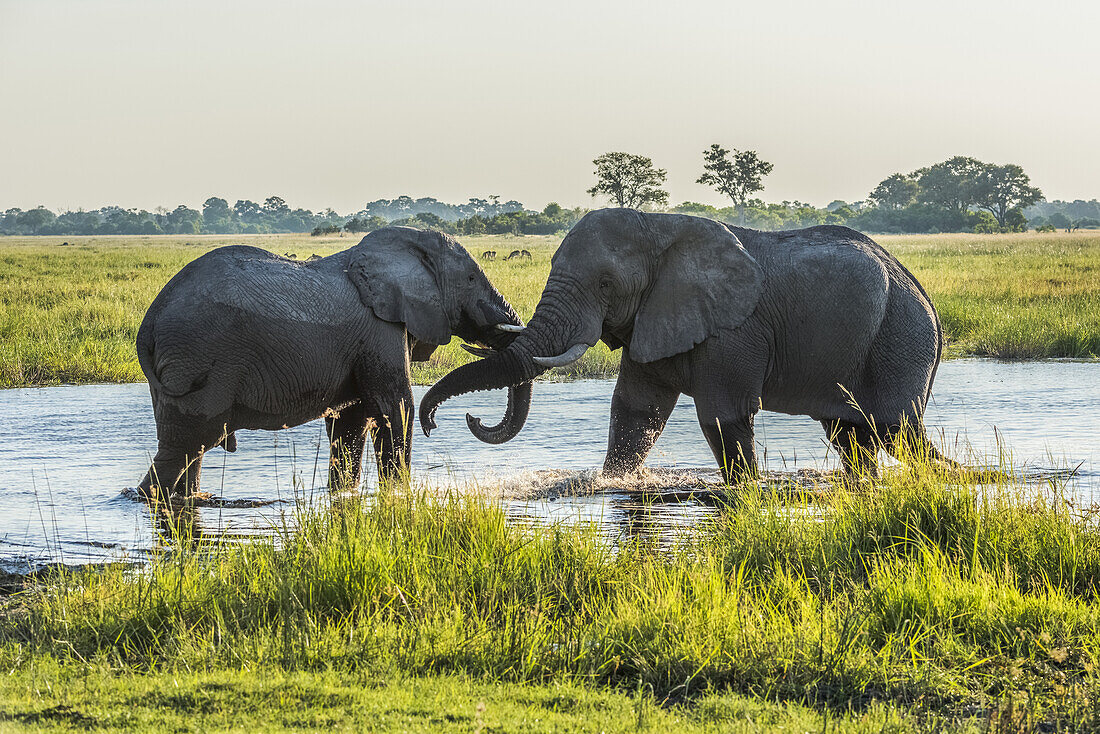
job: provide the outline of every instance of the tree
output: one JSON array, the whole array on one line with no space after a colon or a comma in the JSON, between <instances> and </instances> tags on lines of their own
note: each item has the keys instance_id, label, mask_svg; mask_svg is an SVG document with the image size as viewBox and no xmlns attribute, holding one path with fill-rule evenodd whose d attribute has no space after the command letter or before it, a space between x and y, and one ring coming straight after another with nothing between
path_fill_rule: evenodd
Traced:
<instances>
[{"instance_id":1,"label":"tree","mask_svg":"<svg viewBox=\"0 0 1100 734\"><path fill-rule=\"evenodd\" d=\"M20 208L14 207L5 210L0 218L0 232L7 234L15 234L18 230L18 218L22 211Z\"/></svg>"},{"instance_id":2,"label":"tree","mask_svg":"<svg viewBox=\"0 0 1100 734\"><path fill-rule=\"evenodd\" d=\"M762 178L769 175L773 169L773 164L759 158L756 151L749 150L743 151L733 150L731 160L730 151L717 144L712 144L708 150L704 151L704 172L696 183L707 185L730 198L739 211L739 221L743 225L745 221L744 211L745 203L750 195L764 189Z\"/></svg>"},{"instance_id":3,"label":"tree","mask_svg":"<svg viewBox=\"0 0 1100 734\"><path fill-rule=\"evenodd\" d=\"M284 199L274 195L267 198L264 203L263 208L264 213L271 215L279 216L287 214L290 210Z\"/></svg>"},{"instance_id":4,"label":"tree","mask_svg":"<svg viewBox=\"0 0 1100 734\"><path fill-rule=\"evenodd\" d=\"M29 231L33 235L39 234L40 230L54 221L56 217L54 213L42 206L39 206L34 209L22 212L17 215L17 224L19 228Z\"/></svg>"},{"instance_id":5,"label":"tree","mask_svg":"<svg viewBox=\"0 0 1100 734\"><path fill-rule=\"evenodd\" d=\"M230 232L233 212L226 200L218 197L210 197L204 202L202 213L204 231L225 233Z\"/></svg>"},{"instance_id":6,"label":"tree","mask_svg":"<svg viewBox=\"0 0 1100 734\"><path fill-rule=\"evenodd\" d=\"M369 232L386 226L386 220L376 215L372 215L363 218L355 217L347 221L344 226L344 230L350 233L356 233Z\"/></svg>"},{"instance_id":7,"label":"tree","mask_svg":"<svg viewBox=\"0 0 1100 734\"><path fill-rule=\"evenodd\" d=\"M1042 190L1030 185L1029 177L1018 164L999 165L989 164L984 166L978 177L975 192L975 205L993 215L1002 229L1008 227L1006 219L1011 210L1032 205L1042 199Z\"/></svg>"},{"instance_id":8,"label":"tree","mask_svg":"<svg viewBox=\"0 0 1100 734\"><path fill-rule=\"evenodd\" d=\"M1026 232L1028 227L1027 219L1021 208L1016 207L1009 210L1006 215L1004 224L1001 226L1004 231L1015 232Z\"/></svg>"},{"instance_id":9,"label":"tree","mask_svg":"<svg viewBox=\"0 0 1100 734\"><path fill-rule=\"evenodd\" d=\"M201 232L202 218L202 214L196 210L190 208L182 204L165 216L167 226L163 227L166 232L182 234L197 234Z\"/></svg>"},{"instance_id":10,"label":"tree","mask_svg":"<svg viewBox=\"0 0 1100 734\"><path fill-rule=\"evenodd\" d=\"M978 200L980 180L986 165L972 157L956 156L945 161L926 168L920 169L913 174L917 179L919 190L918 198L922 202L938 206L955 214L957 219L963 219L970 206L975 205Z\"/></svg>"},{"instance_id":11,"label":"tree","mask_svg":"<svg viewBox=\"0 0 1100 734\"><path fill-rule=\"evenodd\" d=\"M1063 212L1056 212L1051 214L1047 221L1049 225L1051 225L1056 228L1064 228L1068 231L1073 223Z\"/></svg>"},{"instance_id":12,"label":"tree","mask_svg":"<svg viewBox=\"0 0 1100 734\"><path fill-rule=\"evenodd\" d=\"M903 209L916 201L919 191L918 182L912 176L896 173L881 181L878 185L868 196L879 207L896 211Z\"/></svg>"},{"instance_id":13,"label":"tree","mask_svg":"<svg viewBox=\"0 0 1100 734\"><path fill-rule=\"evenodd\" d=\"M239 200L233 205L233 210L241 221L251 224L257 223L262 213L261 206L250 200Z\"/></svg>"},{"instance_id":14,"label":"tree","mask_svg":"<svg viewBox=\"0 0 1100 734\"><path fill-rule=\"evenodd\" d=\"M648 157L620 152L611 152L602 155L592 161L596 167L597 184L586 191L592 196L603 195L609 196L619 207L643 208L649 205L662 205L668 203L668 193L661 188L667 174L666 170L654 168L652 160Z\"/></svg>"}]
</instances>

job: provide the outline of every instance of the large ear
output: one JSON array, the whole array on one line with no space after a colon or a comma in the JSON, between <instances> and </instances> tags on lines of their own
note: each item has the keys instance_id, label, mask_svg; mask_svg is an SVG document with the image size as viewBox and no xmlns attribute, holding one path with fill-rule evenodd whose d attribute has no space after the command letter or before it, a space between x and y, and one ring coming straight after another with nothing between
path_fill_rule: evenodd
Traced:
<instances>
[{"instance_id":1,"label":"large ear","mask_svg":"<svg viewBox=\"0 0 1100 734\"><path fill-rule=\"evenodd\" d=\"M450 324L444 309L443 298L436 275L436 267L442 267L443 242L438 234L405 227L391 227L378 230L366 236L352 251L347 272L358 291L362 303L372 309L377 316L386 321L405 324L409 334L419 342L434 345L446 344L451 338Z\"/></svg>"},{"instance_id":2,"label":"large ear","mask_svg":"<svg viewBox=\"0 0 1100 734\"><path fill-rule=\"evenodd\" d=\"M650 362L684 352L719 330L736 328L754 311L763 288L763 271L730 230L718 222L703 218L671 214L645 214L660 253L655 276L636 315L630 349L630 357L639 362Z\"/></svg>"}]
</instances>

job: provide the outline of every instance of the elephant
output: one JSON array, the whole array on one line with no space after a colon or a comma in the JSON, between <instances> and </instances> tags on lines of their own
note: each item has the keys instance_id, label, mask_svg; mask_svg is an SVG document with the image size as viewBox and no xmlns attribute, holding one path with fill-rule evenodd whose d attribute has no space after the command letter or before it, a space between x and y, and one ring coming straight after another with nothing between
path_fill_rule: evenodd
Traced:
<instances>
[{"instance_id":1,"label":"elephant","mask_svg":"<svg viewBox=\"0 0 1100 734\"><path fill-rule=\"evenodd\" d=\"M825 225L790 231L763 232L687 215L608 209L588 213L567 235L554 255L548 280L531 321L507 347L448 373L427 392L420 405L420 422L426 434L435 428L435 409L454 394L526 383L551 367L569 365L599 340L622 352L620 371L611 404L608 446L603 468L608 475L624 475L640 468L682 393L693 397L701 430L728 484L758 475L754 439L754 415L761 409L811 417L821 422L847 473L875 473L878 447L896 454L902 439L911 440L936 460L949 463L928 440L921 422L944 345L942 328L930 298L911 273L875 241L849 228Z\"/></svg>"},{"instance_id":2,"label":"elephant","mask_svg":"<svg viewBox=\"0 0 1100 734\"><path fill-rule=\"evenodd\" d=\"M409 361L423 361L455 335L476 345L468 349L506 348L523 323L462 245L443 233L392 226L370 232L358 245L316 261L294 261L251 246L220 247L193 261L176 274L153 301L140 325L136 342L139 364L149 382L159 449L138 490L147 497L197 493L203 453L218 445L234 452L237 429L279 430L324 416L330 444L329 487L358 486L366 435L371 432L380 476L391 480L409 469L413 407ZM470 425L483 441L498 442L510 439L521 428L530 405L531 384L509 387L506 417L497 426Z\"/></svg>"}]
</instances>

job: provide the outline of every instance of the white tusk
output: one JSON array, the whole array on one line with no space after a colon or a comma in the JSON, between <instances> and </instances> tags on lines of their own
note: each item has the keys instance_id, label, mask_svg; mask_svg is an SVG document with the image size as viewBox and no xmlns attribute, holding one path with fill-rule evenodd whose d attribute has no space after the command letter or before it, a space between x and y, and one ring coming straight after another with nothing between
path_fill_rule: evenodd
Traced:
<instances>
[{"instance_id":1,"label":"white tusk","mask_svg":"<svg viewBox=\"0 0 1100 734\"><path fill-rule=\"evenodd\" d=\"M513 333L518 333L523 331L525 327L503 323L496 324L496 328L502 331Z\"/></svg>"},{"instance_id":2,"label":"white tusk","mask_svg":"<svg viewBox=\"0 0 1100 734\"><path fill-rule=\"evenodd\" d=\"M496 352L496 350L474 346L469 344L464 343L460 345L463 349L472 354L481 358L485 358L490 356Z\"/></svg>"},{"instance_id":3,"label":"white tusk","mask_svg":"<svg viewBox=\"0 0 1100 734\"><path fill-rule=\"evenodd\" d=\"M550 368L564 366L572 363L580 359L591 346L583 343L578 343L571 347L563 354L553 357L532 357L533 362L541 366Z\"/></svg>"}]
</instances>

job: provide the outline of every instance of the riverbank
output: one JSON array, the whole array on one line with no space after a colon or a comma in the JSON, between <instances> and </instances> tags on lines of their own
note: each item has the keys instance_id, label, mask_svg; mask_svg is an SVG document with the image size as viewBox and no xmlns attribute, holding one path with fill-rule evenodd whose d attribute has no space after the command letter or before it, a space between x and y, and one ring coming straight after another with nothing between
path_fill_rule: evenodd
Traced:
<instances>
[{"instance_id":1,"label":"riverbank","mask_svg":"<svg viewBox=\"0 0 1100 734\"><path fill-rule=\"evenodd\" d=\"M155 295L183 265L216 246L245 243L306 258L313 254L326 255L357 243L359 236L310 237L306 235L165 236L0 238L0 388L50 384L142 381L133 344L142 316ZM1100 232L1005 235L925 235L876 237L920 279L938 308L949 342L947 358L970 355L1018 359L1062 357L1093 358L1100 356ZM550 259L561 238L554 236L479 236L460 239L475 257L487 249L498 252L497 260L482 263L491 280L525 319L533 313L550 268ZM600 343L575 364L550 374L558 378L612 376L617 370L618 356ZM424 385L472 358L454 343L438 350L430 362L414 365L413 380ZM528 249L533 259L505 262L499 259L514 249Z\"/></svg>"},{"instance_id":2,"label":"riverbank","mask_svg":"<svg viewBox=\"0 0 1100 734\"><path fill-rule=\"evenodd\" d=\"M147 724L188 729L260 723L273 729L373 722L382 731L416 728L527 730L700 730L718 725L751 730L784 725L798 730L903 731L941 728L1081 730L1100 725L1100 690L1095 667L1100 657L1100 537L1090 525L1093 511L1020 485L958 487L959 478L916 463L917 471L895 469L873 488L826 483L810 494L782 487L738 489L737 498L694 534L668 545L639 534L612 544L592 528L561 525L532 529L508 522L501 507L484 500L391 487L367 500L353 497L302 517L296 530L265 541L217 546L176 536L144 574L120 568L64 573L5 600L0 612L0 720L48 729L75 725L115 729Z\"/></svg>"}]
</instances>

